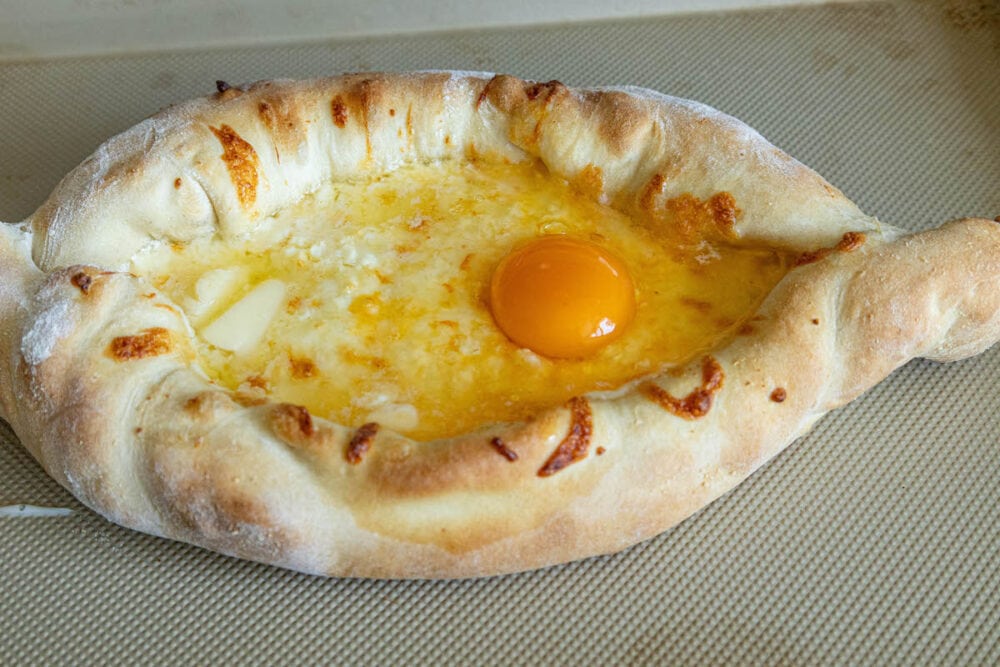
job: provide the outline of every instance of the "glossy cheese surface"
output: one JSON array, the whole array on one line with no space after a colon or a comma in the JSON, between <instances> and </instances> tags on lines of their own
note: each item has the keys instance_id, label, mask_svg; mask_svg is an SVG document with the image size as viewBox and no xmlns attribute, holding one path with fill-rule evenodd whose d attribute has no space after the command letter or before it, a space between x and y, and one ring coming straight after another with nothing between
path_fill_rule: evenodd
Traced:
<instances>
[{"instance_id":1,"label":"glossy cheese surface","mask_svg":"<svg viewBox=\"0 0 1000 667\"><path fill-rule=\"evenodd\" d=\"M698 206L681 205L670 220L630 215L598 202L536 165L460 161L406 166L390 174L358 182L330 184L277 215L261 220L252 234L236 239L205 238L186 245L159 245L134 257L132 270L166 293L185 311L197 336L198 365L220 385L307 407L313 413L354 427L371 421L421 439L455 435L493 422L520 419L589 391L615 389L629 381L691 359L737 333L788 268L788 257L771 249L743 247L692 219L676 219ZM634 292L634 314L625 329L611 342L579 358L549 358L514 343L497 325L490 308L490 282L495 270L512 251L541 237L561 235L606 249L626 267Z\"/></svg>"}]
</instances>

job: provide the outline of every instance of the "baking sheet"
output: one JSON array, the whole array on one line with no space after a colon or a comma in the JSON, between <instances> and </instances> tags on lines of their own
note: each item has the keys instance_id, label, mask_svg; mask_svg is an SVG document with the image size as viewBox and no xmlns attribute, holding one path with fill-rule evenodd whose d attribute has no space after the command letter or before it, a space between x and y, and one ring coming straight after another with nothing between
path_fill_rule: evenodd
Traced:
<instances>
[{"instance_id":1,"label":"baking sheet","mask_svg":"<svg viewBox=\"0 0 1000 667\"><path fill-rule=\"evenodd\" d=\"M0 519L0 664L97 663L666 664L1000 664L1000 391L1000 347L977 358L949 365L914 361L857 401L829 417L735 491L666 534L620 554L508 577L454 582L327 580L233 559L116 527L88 512L46 476L0 423L0 505L26 504L73 508L71 517ZM573 85L636 84L707 102L748 122L785 150L816 169L872 215L915 231L964 215L1000 215L1000 18L990 2L853 4L532 28L0 65L0 220L17 220L30 214L62 176L107 137L171 102L213 91L216 78L236 82L275 77L307 77L354 70L448 68L500 71Z\"/></svg>"}]
</instances>

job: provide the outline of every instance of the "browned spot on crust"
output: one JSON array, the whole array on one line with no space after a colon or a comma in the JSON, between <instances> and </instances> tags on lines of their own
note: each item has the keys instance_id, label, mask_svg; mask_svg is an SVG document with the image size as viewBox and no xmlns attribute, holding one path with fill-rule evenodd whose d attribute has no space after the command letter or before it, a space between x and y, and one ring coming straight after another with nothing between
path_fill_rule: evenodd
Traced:
<instances>
[{"instance_id":1,"label":"browned spot on crust","mask_svg":"<svg viewBox=\"0 0 1000 667\"><path fill-rule=\"evenodd\" d=\"M547 461L537 473L541 477L546 477L556 473L569 465L585 458L589 448L592 431L592 413L589 402L584 397L572 397L566 405L571 414L571 422L567 434Z\"/></svg>"},{"instance_id":2,"label":"browned spot on crust","mask_svg":"<svg viewBox=\"0 0 1000 667\"><path fill-rule=\"evenodd\" d=\"M241 205L245 209L252 207L256 200L257 193L259 160L253 146L240 137L231 126L224 124L218 128L209 127L220 142L223 148L222 160L225 162Z\"/></svg>"},{"instance_id":3,"label":"browned spot on crust","mask_svg":"<svg viewBox=\"0 0 1000 667\"><path fill-rule=\"evenodd\" d=\"M543 100L547 100L557 92L566 88L564 84L556 80L552 80L544 83L535 83L529 84L525 92L528 100L535 100L541 97Z\"/></svg>"},{"instance_id":4,"label":"browned spot on crust","mask_svg":"<svg viewBox=\"0 0 1000 667\"><path fill-rule=\"evenodd\" d=\"M216 390L208 390L196 394L188 399L183 406L184 411L197 418L208 421L220 418L236 409L238 404L225 392Z\"/></svg>"},{"instance_id":5,"label":"browned spot on crust","mask_svg":"<svg viewBox=\"0 0 1000 667\"><path fill-rule=\"evenodd\" d=\"M823 259L831 253L831 249L826 248L817 250L804 252L795 259L793 266L797 267L809 264Z\"/></svg>"},{"instance_id":6,"label":"browned spot on crust","mask_svg":"<svg viewBox=\"0 0 1000 667\"><path fill-rule=\"evenodd\" d=\"M604 185L602 169L595 165L589 162L572 180L571 185L582 194L595 200L599 198L603 192Z\"/></svg>"},{"instance_id":7,"label":"browned spot on crust","mask_svg":"<svg viewBox=\"0 0 1000 667\"><path fill-rule=\"evenodd\" d=\"M754 327L748 322L741 325L737 331L737 335L751 335L754 331Z\"/></svg>"},{"instance_id":8,"label":"browned spot on crust","mask_svg":"<svg viewBox=\"0 0 1000 667\"><path fill-rule=\"evenodd\" d=\"M820 320L817 318L813 318L810 322L814 325L818 325L820 324Z\"/></svg>"},{"instance_id":9,"label":"browned spot on crust","mask_svg":"<svg viewBox=\"0 0 1000 667\"><path fill-rule=\"evenodd\" d=\"M266 414L267 420L275 435L285 443L303 452L313 454L328 451L343 441L336 429L314 420L307 408L295 404L281 403L272 406ZM260 405L268 403L267 399L247 394L248 405Z\"/></svg>"},{"instance_id":10,"label":"browned spot on crust","mask_svg":"<svg viewBox=\"0 0 1000 667\"><path fill-rule=\"evenodd\" d=\"M359 427L352 437L345 452L345 457L348 462L355 465L360 463L370 448L374 439L377 434L380 426L374 422L368 422Z\"/></svg>"},{"instance_id":11,"label":"browned spot on crust","mask_svg":"<svg viewBox=\"0 0 1000 667\"><path fill-rule=\"evenodd\" d=\"M518 455L506 445L500 437L493 437L490 441L490 445L502 456L510 462L514 462L518 459Z\"/></svg>"},{"instance_id":12,"label":"browned spot on crust","mask_svg":"<svg viewBox=\"0 0 1000 667\"><path fill-rule=\"evenodd\" d=\"M642 210L648 213L652 213L656 208L656 200L658 195L662 193L663 187L665 183L665 177L659 173L655 173L651 178L648 184L643 189L639 199L639 205Z\"/></svg>"},{"instance_id":13,"label":"browned spot on crust","mask_svg":"<svg viewBox=\"0 0 1000 667\"><path fill-rule=\"evenodd\" d=\"M272 426L279 435L291 441L298 441L311 437L315 432L315 427L310 413L305 407L287 403L282 403L275 406L271 416Z\"/></svg>"},{"instance_id":14,"label":"browned spot on crust","mask_svg":"<svg viewBox=\"0 0 1000 667\"><path fill-rule=\"evenodd\" d=\"M367 78L355 79L339 94L332 100L332 110L334 123L339 127L344 127L350 118L363 126L366 146L366 155L371 158L373 151L370 120L374 114L383 113L387 110L384 99L386 90L384 81L379 78Z\"/></svg>"},{"instance_id":15,"label":"browned spot on crust","mask_svg":"<svg viewBox=\"0 0 1000 667\"><path fill-rule=\"evenodd\" d=\"M839 251L847 252L855 250L864 244L866 240L866 235L862 232L848 232L843 235L841 240L838 244L835 249Z\"/></svg>"},{"instance_id":16,"label":"browned spot on crust","mask_svg":"<svg viewBox=\"0 0 1000 667\"><path fill-rule=\"evenodd\" d=\"M508 128L509 137L516 144L523 147L537 147L541 140L546 118L553 108L557 108L561 101L570 97L568 90L564 85L556 81L551 81L546 83L526 82L511 76L497 75L486 85L477 102L477 110L487 98L493 106L510 116L511 122Z\"/></svg>"},{"instance_id":17,"label":"browned spot on crust","mask_svg":"<svg viewBox=\"0 0 1000 667\"><path fill-rule=\"evenodd\" d=\"M508 113L526 103L541 99L543 104L547 105L557 92L566 90L565 86L557 81L550 81L546 83L532 82L525 81L513 76L501 74L493 77L485 86L477 101L476 105L477 111L487 98L497 108Z\"/></svg>"},{"instance_id":18,"label":"browned spot on crust","mask_svg":"<svg viewBox=\"0 0 1000 667\"><path fill-rule=\"evenodd\" d=\"M301 125L295 105L291 103L287 97L275 96L269 99L260 101L257 108L262 121L275 140L275 155L279 162L281 158L279 144L292 150L298 145L298 129Z\"/></svg>"},{"instance_id":19,"label":"browned spot on crust","mask_svg":"<svg viewBox=\"0 0 1000 667\"><path fill-rule=\"evenodd\" d=\"M536 122L533 127L530 140L533 145L536 146L540 143L542 131L542 126L544 118L543 114L539 114Z\"/></svg>"},{"instance_id":20,"label":"browned spot on crust","mask_svg":"<svg viewBox=\"0 0 1000 667\"><path fill-rule=\"evenodd\" d=\"M812 263L823 259L834 252L850 252L862 246L866 241L866 235L861 232L846 232L836 246L829 248L823 248L816 250L803 252L795 259L794 266L797 267Z\"/></svg>"},{"instance_id":21,"label":"browned spot on crust","mask_svg":"<svg viewBox=\"0 0 1000 667\"><path fill-rule=\"evenodd\" d=\"M342 97L338 95L331 101L331 108L332 118L335 125L340 128L344 128L346 126L349 116L347 107Z\"/></svg>"},{"instance_id":22,"label":"browned spot on crust","mask_svg":"<svg viewBox=\"0 0 1000 667\"><path fill-rule=\"evenodd\" d=\"M311 359L305 358L298 358L289 356L292 377L298 379L304 379L313 377L317 375L319 371L316 365Z\"/></svg>"},{"instance_id":23,"label":"browned spot on crust","mask_svg":"<svg viewBox=\"0 0 1000 667\"><path fill-rule=\"evenodd\" d=\"M683 398L675 397L661 387L652 382L642 384L642 392L649 398L674 415L691 420L705 416L711 408L714 394L722 388L724 379L723 369L716 359L707 355L702 362L702 384Z\"/></svg>"},{"instance_id":24,"label":"browned spot on crust","mask_svg":"<svg viewBox=\"0 0 1000 667\"><path fill-rule=\"evenodd\" d=\"M726 192L718 192L707 200L702 200L689 193L685 193L667 200L664 205L664 211L668 220L681 235L689 237L702 230L707 231L715 230L729 237L733 236L735 223L740 211L736 206L735 200L731 194Z\"/></svg>"},{"instance_id":25,"label":"browned spot on crust","mask_svg":"<svg viewBox=\"0 0 1000 667\"><path fill-rule=\"evenodd\" d=\"M372 140L369 121L369 115L373 102L373 88L375 84L373 80L365 79L360 82L358 94L362 111L362 120L364 125L366 148L366 155L370 159L372 155Z\"/></svg>"},{"instance_id":26,"label":"browned spot on crust","mask_svg":"<svg viewBox=\"0 0 1000 667\"><path fill-rule=\"evenodd\" d=\"M725 192L718 192L709 199L709 206L713 220L725 233L732 234L734 229L739 209L737 209L735 199L731 193Z\"/></svg>"},{"instance_id":27,"label":"browned spot on crust","mask_svg":"<svg viewBox=\"0 0 1000 667\"><path fill-rule=\"evenodd\" d=\"M223 101L228 101L236 98L242 95L243 91L238 88L233 87L225 81L217 80L216 85L217 90L216 99Z\"/></svg>"},{"instance_id":28,"label":"browned spot on crust","mask_svg":"<svg viewBox=\"0 0 1000 667\"><path fill-rule=\"evenodd\" d=\"M264 505L254 498L246 495L235 493L220 493L213 494L213 503L218 515L214 517L217 524L217 530L222 533L230 533L239 532L243 526L256 526L270 527L273 521Z\"/></svg>"},{"instance_id":29,"label":"browned spot on crust","mask_svg":"<svg viewBox=\"0 0 1000 667\"><path fill-rule=\"evenodd\" d=\"M132 360L161 355L170 352L172 348L172 336L167 329L160 327L145 329L141 334L129 336L122 336L114 338L109 345L108 352L111 357L119 361Z\"/></svg>"},{"instance_id":30,"label":"browned spot on crust","mask_svg":"<svg viewBox=\"0 0 1000 667\"><path fill-rule=\"evenodd\" d=\"M396 110L394 108L390 108L388 111L389 115L393 118L396 114Z\"/></svg>"},{"instance_id":31,"label":"browned spot on crust","mask_svg":"<svg viewBox=\"0 0 1000 667\"><path fill-rule=\"evenodd\" d=\"M239 405L245 407L250 407L263 405L269 402L267 398L257 395L238 391L232 395L233 401Z\"/></svg>"},{"instance_id":32,"label":"browned spot on crust","mask_svg":"<svg viewBox=\"0 0 1000 667\"><path fill-rule=\"evenodd\" d=\"M465 271L470 267L471 261L473 257L473 253L468 253L470 254L466 254L459 266L460 270Z\"/></svg>"},{"instance_id":33,"label":"browned spot on crust","mask_svg":"<svg viewBox=\"0 0 1000 667\"><path fill-rule=\"evenodd\" d=\"M578 91L571 99L579 108L581 113L597 121L596 130L603 144L619 155L635 150L635 145L644 145L648 134L658 132L656 121L651 119L648 102L639 100L624 91Z\"/></svg>"},{"instance_id":34,"label":"browned spot on crust","mask_svg":"<svg viewBox=\"0 0 1000 667\"><path fill-rule=\"evenodd\" d=\"M489 95L491 87L497 79L497 76L494 76L483 88L480 94L477 99L475 107L478 112L482 104L487 98Z\"/></svg>"},{"instance_id":35,"label":"browned spot on crust","mask_svg":"<svg viewBox=\"0 0 1000 667\"><path fill-rule=\"evenodd\" d=\"M606 449L602 446L598 446L595 451L596 455L601 456L606 452Z\"/></svg>"},{"instance_id":36,"label":"browned spot on crust","mask_svg":"<svg viewBox=\"0 0 1000 667\"><path fill-rule=\"evenodd\" d=\"M770 396L770 400L777 403L780 403L785 401L787 397L787 393L785 389L781 387L777 387L771 392Z\"/></svg>"},{"instance_id":37,"label":"browned spot on crust","mask_svg":"<svg viewBox=\"0 0 1000 667\"><path fill-rule=\"evenodd\" d=\"M173 185L175 189L180 189L182 184L182 179L178 177L174 179Z\"/></svg>"},{"instance_id":38,"label":"browned spot on crust","mask_svg":"<svg viewBox=\"0 0 1000 667\"><path fill-rule=\"evenodd\" d=\"M71 277L71 283L75 286L80 289L83 294L88 294L93 282L93 278L87 273L82 271L75 274Z\"/></svg>"},{"instance_id":39,"label":"browned spot on crust","mask_svg":"<svg viewBox=\"0 0 1000 667\"><path fill-rule=\"evenodd\" d=\"M302 300L300 296L295 296L287 302L286 307L286 311L288 314L292 314L296 312L301 306Z\"/></svg>"}]
</instances>

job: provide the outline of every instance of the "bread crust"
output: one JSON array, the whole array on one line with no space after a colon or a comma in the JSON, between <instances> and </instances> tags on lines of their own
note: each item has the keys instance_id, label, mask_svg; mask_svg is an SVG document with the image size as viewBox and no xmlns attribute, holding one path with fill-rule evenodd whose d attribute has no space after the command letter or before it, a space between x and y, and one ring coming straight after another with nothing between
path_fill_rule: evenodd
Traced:
<instances>
[{"instance_id":1,"label":"bread crust","mask_svg":"<svg viewBox=\"0 0 1000 667\"><path fill-rule=\"evenodd\" d=\"M836 189L741 123L707 107L636 88L582 90L500 76L437 72L405 75L353 75L306 82L264 82L171 107L106 143L61 182L49 200L24 224L0 226L0 414L47 471L80 500L116 523L238 556L322 575L381 577L468 577L519 571L618 550L664 531L733 487L807 430L826 412L849 401L913 357L950 361L976 354L1000 339L1000 224L970 218L911 236L865 215ZM141 278L122 271L132 256L150 243L185 242L215 233L226 239L253 232L254 221L291 204L326 182L388 171L407 163L472 156L536 160L596 198L645 214L656 225L667 202L686 193L705 201L722 191L733 199L721 216L734 236L800 253L801 262L776 286L743 334L687 366L610 391L575 398L522 423L485 424L471 434L418 443L375 424L353 429L311 415L302 407L264 401L214 386L194 365L193 333L182 310Z\"/></svg>"}]
</instances>

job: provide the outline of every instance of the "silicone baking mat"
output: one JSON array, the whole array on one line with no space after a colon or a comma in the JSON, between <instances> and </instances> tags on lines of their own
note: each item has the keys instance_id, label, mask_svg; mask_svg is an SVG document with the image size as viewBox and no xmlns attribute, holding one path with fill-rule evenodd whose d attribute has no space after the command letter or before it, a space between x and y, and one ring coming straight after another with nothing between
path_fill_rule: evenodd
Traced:
<instances>
[{"instance_id":1,"label":"silicone baking mat","mask_svg":"<svg viewBox=\"0 0 1000 667\"><path fill-rule=\"evenodd\" d=\"M672 531L623 553L515 576L454 582L327 580L237 560L118 528L84 509L46 476L0 423L0 505L28 504L72 509L68 517L0 518L0 664L281 664L305 662L381 664L1000 664L1000 394L997 390L1000 347L977 358L950 365L913 361L853 404L832 415L736 490ZM0 65L0 220L28 216L63 175L103 140L168 103L213 91L216 78L236 82L276 77L305 77L354 70L448 68L499 71L575 85L636 84L703 101L739 117L836 184L868 212L914 231L963 215L1000 215L1000 15L990 2L856 4L669 17L568 26Z\"/></svg>"}]
</instances>

